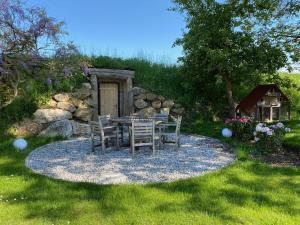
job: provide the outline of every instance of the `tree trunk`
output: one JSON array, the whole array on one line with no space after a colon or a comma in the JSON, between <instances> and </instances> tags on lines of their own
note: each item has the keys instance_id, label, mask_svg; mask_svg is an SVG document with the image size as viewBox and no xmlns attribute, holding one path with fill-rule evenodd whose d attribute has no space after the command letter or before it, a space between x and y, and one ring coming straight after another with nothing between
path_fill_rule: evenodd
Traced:
<instances>
[{"instance_id":1,"label":"tree trunk","mask_svg":"<svg viewBox=\"0 0 300 225\"><path fill-rule=\"evenodd\" d=\"M223 75L223 79L225 83L226 88L226 92L229 105L229 113L230 117L234 118L235 116L235 103L233 98L232 85L230 78L229 79L228 75Z\"/></svg>"}]
</instances>

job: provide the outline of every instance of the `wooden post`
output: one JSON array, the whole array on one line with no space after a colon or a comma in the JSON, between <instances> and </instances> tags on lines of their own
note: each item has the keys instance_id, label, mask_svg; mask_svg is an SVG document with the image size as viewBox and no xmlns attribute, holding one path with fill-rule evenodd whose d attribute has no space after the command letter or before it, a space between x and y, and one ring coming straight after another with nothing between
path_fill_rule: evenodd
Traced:
<instances>
[{"instance_id":1,"label":"wooden post","mask_svg":"<svg viewBox=\"0 0 300 225\"><path fill-rule=\"evenodd\" d=\"M272 121L273 123L273 108L274 107L270 106L270 119L269 117L271 123Z\"/></svg>"},{"instance_id":2,"label":"wooden post","mask_svg":"<svg viewBox=\"0 0 300 225\"><path fill-rule=\"evenodd\" d=\"M98 83L97 76L95 75L91 75L91 79L92 95L93 109L93 114L92 119L93 121L97 121L98 119L99 104L98 95Z\"/></svg>"}]
</instances>

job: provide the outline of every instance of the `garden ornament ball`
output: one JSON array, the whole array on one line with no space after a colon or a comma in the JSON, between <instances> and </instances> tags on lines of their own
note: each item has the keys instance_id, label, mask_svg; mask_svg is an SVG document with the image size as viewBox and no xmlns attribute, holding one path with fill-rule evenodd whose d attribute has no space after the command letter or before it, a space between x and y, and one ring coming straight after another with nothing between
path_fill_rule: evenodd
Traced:
<instances>
[{"instance_id":1,"label":"garden ornament ball","mask_svg":"<svg viewBox=\"0 0 300 225\"><path fill-rule=\"evenodd\" d=\"M222 131L222 135L225 137L229 138L232 137L232 131L230 129L226 128L225 127Z\"/></svg>"},{"instance_id":2,"label":"garden ornament ball","mask_svg":"<svg viewBox=\"0 0 300 225\"><path fill-rule=\"evenodd\" d=\"M23 138L19 138L14 140L13 145L16 149L20 150L24 150L27 146L28 145L26 140L22 139Z\"/></svg>"}]
</instances>

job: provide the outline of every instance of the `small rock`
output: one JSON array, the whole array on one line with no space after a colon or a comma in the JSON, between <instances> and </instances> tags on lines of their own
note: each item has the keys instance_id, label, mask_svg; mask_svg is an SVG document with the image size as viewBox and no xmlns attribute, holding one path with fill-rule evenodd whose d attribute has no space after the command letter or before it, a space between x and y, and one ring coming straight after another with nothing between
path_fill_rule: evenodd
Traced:
<instances>
[{"instance_id":1,"label":"small rock","mask_svg":"<svg viewBox=\"0 0 300 225\"><path fill-rule=\"evenodd\" d=\"M148 106L148 103L142 99L139 99L135 101L134 104L136 108L141 109L142 109Z\"/></svg>"},{"instance_id":2,"label":"small rock","mask_svg":"<svg viewBox=\"0 0 300 225\"><path fill-rule=\"evenodd\" d=\"M172 108L171 111L172 114L178 115L182 115L184 112L184 108Z\"/></svg>"},{"instance_id":3,"label":"small rock","mask_svg":"<svg viewBox=\"0 0 300 225\"><path fill-rule=\"evenodd\" d=\"M91 96L92 92L90 89L85 88L82 88L78 89L74 94L73 92L72 96L81 100L85 100L86 99L90 96Z\"/></svg>"},{"instance_id":4,"label":"small rock","mask_svg":"<svg viewBox=\"0 0 300 225\"><path fill-rule=\"evenodd\" d=\"M69 101L78 108L82 109L86 109L89 108L87 104L84 103L84 101L76 98L73 98Z\"/></svg>"},{"instance_id":5,"label":"small rock","mask_svg":"<svg viewBox=\"0 0 300 225\"><path fill-rule=\"evenodd\" d=\"M148 108L145 108L139 111L138 113L141 117L150 118L148 117L153 117L156 112L156 111L155 109L151 107L146 107Z\"/></svg>"},{"instance_id":6,"label":"small rock","mask_svg":"<svg viewBox=\"0 0 300 225\"><path fill-rule=\"evenodd\" d=\"M55 121L66 119L70 119L72 118L72 114L68 111L67 111L60 109L38 109L34 114L34 120L38 123L49 123Z\"/></svg>"},{"instance_id":7,"label":"small rock","mask_svg":"<svg viewBox=\"0 0 300 225\"><path fill-rule=\"evenodd\" d=\"M147 98L145 94L141 94L134 97L136 99L140 99L145 100Z\"/></svg>"},{"instance_id":8,"label":"small rock","mask_svg":"<svg viewBox=\"0 0 300 225\"><path fill-rule=\"evenodd\" d=\"M159 100L154 100L152 103L152 107L156 109L160 109L162 104L161 105L161 101Z\"/></svg>"},{"instance_id":9,"label":"small rock","mask_svg":"<svg viewBox=\"0 0 300 225\"><path fill-rule=\"evenodd\" d=\"M82 88L89 89L91 89L91 84L89 83L82 83Z\"/></svg>"},{"instance_id":10,"label":"small rock","mask_svg":"<svg viewBox=\"0 0 300 225\"><path fill-rule=\"evenodd\" d=\"M93 107L94 105L93 99L91 98L87 98L89 99L84 100L84 104L88 106Z\"/></svg>"},{"instance_id":11,"label":"small rock","mask_svg":"<svg viewBox=\"0 0 300 225\"><path fill-rule=\"evenodd\" d=\"M146 94L146 96L147 100L152 101L157 98L157 95L153 93L150 92Z\"/></svg>"},{"instance_id":12,"label":"small rock","mask_svg":"<svg viewBox=\"0 0 300 225\"><path fill-rule=\"evenodd\" d=\"M146 93L147 91L145 89L138 87L134 87L132 90L134 96Z\"/></svg>"},{"instance_id":13,"label":"small rock","mask_svg":"<svg viewBox=\"0 0 300 225\"><path fill-rule=\"evenodd\" d=\"M71 103L67 102L58 102L57 104L57 108L62 109L68 111L72 113L76 111L76 107Z\"/></svg>"},{"instance_id":14,"label":"small rock","mask_svg":"<svg viewBox=\"0 0 300 225\"><path fill-rule=\"evenodd\" d=\"M55 94L57 95L53 96L54 100L56 100L58 102L66 102L70 99L69 98L68 94Z\"/></svg>"},{"instance_id":15,"label":"small rock","mask_svg":"<svg viewBox=\"0 0 300 225\"><path fill-rule=\"evenodd\" d=\"M163 102L163 107L166 108L172 108L174 104L175 104L173 100L167 100Z\"/></svg>"},{"instance_id":16,"label":"small rock","mask_svg":"<svg viewBox=\"0 0 300 225\"><path fill-rule=\"evenodd\" d=\"M75 117L80 120L87 122L91 120L93 111L92 109L81 109L79 108L75 111L74 116Z\"/></svg>"},{"instance_id":17,"label":"small rock","mask_svg":"<svg viewBox=\"0 0 300 225\"><path fill-rule=\"evenodd\" d=\"M164 100L165 102L165 97L164 97L160 95L156 97L158 98L157 99L163 102Z\"/></svg>"},{"instance_id":18,"label":"small rock","mask_svg":"<svg viewBox=\"0 0 300 225\"><path fill-rule=\"evenodd\" d=\"M170 111L170 108L161 108L160 111L161 114L164 114L169 115Z\"/></svg>"},{"instance_id":19,"label":"small rock","mask_svg":"<svg viewBox=\"0 0 300 225\"><path fill-rule=\"evenodd\" d=\"M47 128L40 133L39 136L48 137L54 137L59 136L66 137L70 137L73 135L73 131L71 122L69 120L65 119L64 120L56 121L53 123Z\"/></svg>"},{"instance_id":20,"label":"small rock","mask_svg":"<svg viewBox=\"0 0 300 225\"><path fill-rule=\"evenodd\" d=\"M47 107L52 108L56 108L57 106L57 102L54 100L52 99L48 101L46 105Z\"/></svg>"}]
</instances>

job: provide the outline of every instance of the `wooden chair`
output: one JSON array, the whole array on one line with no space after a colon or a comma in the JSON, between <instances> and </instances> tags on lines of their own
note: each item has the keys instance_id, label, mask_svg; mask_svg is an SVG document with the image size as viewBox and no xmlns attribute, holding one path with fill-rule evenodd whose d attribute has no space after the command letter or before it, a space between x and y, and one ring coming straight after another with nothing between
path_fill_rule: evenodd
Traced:
<instances>
[{"instance_id":1,"label":"wooden chair","mask_svg":"<svg viewBox=\"0 0 300 225\"><path fill-rule=\"evenodd\" d=\"M153 154L155 154L155 124L153 120L134 120L136 119L132 120L132 126L130 130L132 155L134 156L135 152L135 147L139 147L148 146L152 147Z\"/></svg>"},{"instance_id":2,"label":"wooden chair","mask_svg":"<svg viewBox=\"0 0 300 225\"><path fill-rule=\"evenodd\" d=\"M95 151L95 147L101 146L101 150L103 154L106 149L106 145L109 141L113 140L115 143L116 148L119 149L119 133L118 126L110 126L108 118L110 118L110 116L99 116L99 120L97 121L91 121L89 122L91 129L92 150L93 153ZM96 144L96 141L99 141L100 144Z\"/></svg>"},{"instance_id":3,"label":"wooden chair","mask_svg":"<svg viewBox=\"0 0 300 225\"><path fill-rule=\"evenodd\" d=\"M161 124L163 125L165 129L164 130L160 130L159 134L160 138L160 142L164 143L162 144L169 143L174 143L177 148L181 147L180 146L180 130L182 118L181 116L176 119L175 123L165 123ZM168 137L172 135L173 137L174 135L174 140L168 140ZM173 131L170 131L170 127L173 127ZM174 132L174 128L175 126L175 130Z\"/></svg>"}]
</instances>

